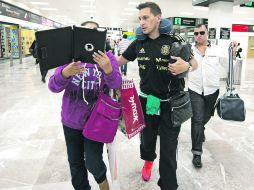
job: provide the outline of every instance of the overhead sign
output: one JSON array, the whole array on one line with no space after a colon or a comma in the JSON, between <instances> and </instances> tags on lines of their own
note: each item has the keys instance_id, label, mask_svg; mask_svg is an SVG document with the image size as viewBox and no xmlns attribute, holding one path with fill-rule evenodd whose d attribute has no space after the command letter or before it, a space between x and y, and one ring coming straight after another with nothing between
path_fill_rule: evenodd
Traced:
<instances>
[{"instance_id":1,"label":"overhead sign","mask_svg":"<svg viewBox=\"0 0 254 190\"><path fill-rule=\"evenodd\" d=\"M241 4L240 7L254 7L254 0L250 0L250 1L244 4Z\"/></svg>"},{"instance_id":2,"label":"overhead sign","mask_svg":"<svg viewBox=\"0 0 254 190\"><path fill-rule=\"evenodd\" d=\"M210 39L216 39L216 28L209 28L209 32L208 37Z\"/></svg>"},{"instance_id":3,"label":"overhead sign","mask_svg":"<svg viewBox=\"0 0 254 190\"><path fill-rule=\"evenodd\" d=\"M173 25L184 26L195 26L196 24L196 19L194 18L177 17L174 17L173 21Z\"/></svg>"},{"instance_id":4,"label":"overhead sign","mask_svg":"<svg viewBox=\"0 0 254 190\"><path fill-rule=\"evenodd\" d=\"M2 2L1 4L0 2L0 15L2 15L10 17L19 19L23 20L28 21L30 20L30 16L29 12L26 11L17 7L7 4Z\"/></svg>"},{"instance_id":5,"label":"overhead sign","mask_svg":"<svg viewBox=\"0 0 254 190\"><path fill-rule=\"evenodd\" d=\"M254 25L250 25L238 24L233 24L232 27L232 32L254 32Z\"/></svg>"},{"instance_id":6,"label":"overhead sign","mask_svg":"<svg viewBox=\"0 0 254 190\"><path fill-rule=\"evenodd\" d=\"M48 19L44 17L42 17L42 25L46 26L53 27L53 21Z\"/></svg>"},{"instance_id":7,"label":"overhead sign","mask_svg":"<svg viewBox=\"0 0 254 190\"><path fill-rule=\"evenodd\" d=\"M203 24L208 25L208 19L203 19Z\"/></svg>"},{"instance_id":8,"label":"overhead sign","mask_svg":"<svg viewBox=\"0 0 254 190\"><path fill-rule=\"evenodd\" d=\"M233 24L232 27L232 32L248 32L248 25L237 24Z\"/></svg>"},{"instance_id":9,"label":"overhead sign","mask_svg":"<svg viewBox=\"0 0 254 190\"><path fill-rule=\"evenodd\" d=\"M5 16L14 18L27 21L30 22L36 23L38 24L42 24L48 26L52 26L59 27L63 26L62 24L55 22L51 20L35 14L20 8L10 4L6 3L0 1L0 15L4 15Z\"/></svg>"},{"instance_id":10,"label":"overhead sign","mask_svg":"<svg viewBox=\"0 0 254 190\"><path fill-rule=\"evenodd\" d=\"M38 15L31 13L30 16L30 22L37 23L38 24L42 24L42 17Z\"/></svg>"},{"instance_id":11,"label":"overhead sign","mask_svg":"<svg viewBox=\"0 0 254 190\"><path fill-rule=\"evenodd\" d=\"M230 33L231 29L229 28L220 28L220 39L230 39Z\"/></svg>"},{"instance_id":12,"label":"overhead sign","mask_svg":"<svg viewBox=\"0 0 254 190\"><path fill-rule=\"evenodd\" d=\"M249 25L248 28L248 32L254 32L254 25Z\"/></svg>"}]
</instances>

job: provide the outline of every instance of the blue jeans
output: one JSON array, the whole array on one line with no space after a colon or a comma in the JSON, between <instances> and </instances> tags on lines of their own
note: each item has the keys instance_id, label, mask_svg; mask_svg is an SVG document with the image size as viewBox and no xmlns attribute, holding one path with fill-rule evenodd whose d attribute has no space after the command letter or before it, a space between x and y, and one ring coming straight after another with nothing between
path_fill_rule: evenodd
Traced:
<instances>
[{"instance_id":1,"label":"blue jeans","mask_svg":"<svg viewBox=\"0 0 254 190\"><path fill-rule=\"evenodd\" d=\"M102 182L106 179L106 167L102 157L103 151L103 143L92 141L86 138L82 135L82 131L73 129L65 126L63 126L64 134L66 143L68 159L72 180L72 184L75 190L92 190L89 184L87 170L93 175L95 179L98 184Z\"/></svg>"},{"instance_id":2,"label":"blue jeans","mask_svg":"<svg viewBox=\"0 0 254 190\"><path fill-rule=\"evenodd\" d=\"M214 93L206 96L202 95L199 94L189 89L189 91L191 102L193 114L193 116L191 119L191 128L192 148L192 153L197 155L201 155L202 153L202 143L203 145L205 125L210 119L214 114L214 110L215 110L214 106L218 97L219 93L219 89Z\"/></svg>"}]
</instances>

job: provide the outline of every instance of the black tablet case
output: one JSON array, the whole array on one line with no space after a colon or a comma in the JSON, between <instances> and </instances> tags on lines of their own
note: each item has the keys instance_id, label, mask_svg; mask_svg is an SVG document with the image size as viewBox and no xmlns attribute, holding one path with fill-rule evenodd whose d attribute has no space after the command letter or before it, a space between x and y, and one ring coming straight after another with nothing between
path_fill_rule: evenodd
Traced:
<instances>
[{"instance_id":1,"label":"black tablet case","mask_svg":"<svg viewBox=\"0 0 254 190\"><path fill-rule=\"evenodd\" d=\"M67 27L36 32L36 36L38 56L39 61L41 70L47 70L52 69L65 64L72 62L72 60L85 62L88 63L95 63L92 56L93 52L98 52L98 50L104 52L105 48L106 36L106 30L102 31L80 27L73 26L73 28L71 27Z\"/></svg>"}]
</instances>

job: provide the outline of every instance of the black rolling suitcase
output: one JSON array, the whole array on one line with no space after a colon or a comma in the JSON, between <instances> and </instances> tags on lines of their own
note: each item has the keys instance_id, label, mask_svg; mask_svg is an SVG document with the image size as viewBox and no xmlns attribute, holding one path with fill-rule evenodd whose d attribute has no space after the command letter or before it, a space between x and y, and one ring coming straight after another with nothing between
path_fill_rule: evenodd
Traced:
<instances>
[{"instance_id":1,"label":"black rolling suitcase","mask_svg":"<svg viewBox=\"0 0 254 190\"><path fill-rule=\"evenodd\" d=\"M226 93L219 98L216 105L217 111L218 116L222 119L226 120L239 121L243 121L245 120L246 112L244 101L240 98L238 94L233 87L233 44L232 42L229 48L229 70L227 84Z\"/></svg>"}]
</instances>

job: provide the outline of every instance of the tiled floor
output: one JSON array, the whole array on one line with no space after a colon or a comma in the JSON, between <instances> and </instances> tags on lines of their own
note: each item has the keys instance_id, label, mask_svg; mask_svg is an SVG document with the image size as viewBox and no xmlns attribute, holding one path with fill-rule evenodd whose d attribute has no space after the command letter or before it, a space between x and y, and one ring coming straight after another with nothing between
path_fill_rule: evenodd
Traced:
<instances>
[{"instance_id":1,"label":"tiled floor","mask_svg":"<svg viewBox=\"0 0 254 190\"><path fill-rule=\"evenodd\" d=\"M19 64L18 60L14 60L14 66L11 68L9 62L0 60L0 157L0 190L69 190L73 189L70 182L70 176L68 167L64 140L60 120L61 94L53 94L47 88L47 84L40 82L40 73L37 65L34 64L33 58L24 58L23 64ZM204 145L203 164L203 168L199 170L194 169L191 162L192 156L190 151L191 147L190 130L190 123L188 120L182 128L179 140L178 161L178 170L179 190L254 190L254 117L254 79L253 74L254 66L253 59L248 61L245 70L244 80L238 89L241 96L245 101L247 110L247 117L245 122L230 122L224 121L215 116L206 127L206 141ZM142 162L139 157L139 140L137 136L129 140L118 131L117 138L118 145L117 150L119 162L119 178L121 190L158 190L157 182L158 176L158 159L156 160L151 182L146 183L141 181L140 176L140 170L142 166ZM135 64L129 65L128 77L134 78L138 85L138 73ZM92 190L98 190L97 184L90 175ZM220 92L224 92L224 83ZM110 180L110 174L108 171L108 176ZM107 157L105 152L105 161ZM52 74L51 70L48 75Z\"/></svg>"}]
</instances>

